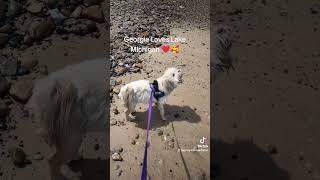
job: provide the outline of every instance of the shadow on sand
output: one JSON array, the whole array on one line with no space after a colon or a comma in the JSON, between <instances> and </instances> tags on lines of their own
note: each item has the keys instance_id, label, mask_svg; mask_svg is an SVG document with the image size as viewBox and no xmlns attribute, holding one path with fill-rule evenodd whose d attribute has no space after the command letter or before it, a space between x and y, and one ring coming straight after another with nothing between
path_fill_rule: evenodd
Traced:
<instances>
[{"instance_id":1,"label":"shadow on sand","mask_svg":"<svg viewBox=\"0 0 320 180\"><path fill-rule=\"evenodd\" d=\"M87 159L86 159L81 159L83 160L75 160L70 162L69 164L73 171L74 170L76 172L80 171L82 174L81 180L105 180L109 178L107 170L108 172L109 168L109 164L108 160Z\"/></svg>"},{"instance_id":2,"label":"shadow on sand","mask_svg":"<svg viewBox=\"0 0 320 180\"><path fill-rule=\"evenodd\" d=\"M213 144L214 151L213 154L213 166L211 166L211 177L215 180L267 180L289 180L290 176L287 172L277 166L278 165L274 162L269 153L265 152L252 142L245 140L239 140L231 144L226 143L219 140L211 140L211 144Z\"/></svg>"},{"instance_id":3,"label":"shadow on sand","mask_svg":"<svg viewBox=\"0 0 320 180\"><path fill-rule=\"evenodd\" d=\"M197 123L201 121L201 120L200 116L196 113L194 109L193 109L188 106L183 106L169 105L165 105L166 116L167 120L165 121L162 120L158 108L154 105L152 111L151 123L150 128L156 128L168 125L171 121L186 121L192 123ZM148 110L144 112L136 112L135 114L136 118L132 122L136 123L136 127L144 129L148 128L147 127L147 122Z\"/></svg>"}]
</instances>

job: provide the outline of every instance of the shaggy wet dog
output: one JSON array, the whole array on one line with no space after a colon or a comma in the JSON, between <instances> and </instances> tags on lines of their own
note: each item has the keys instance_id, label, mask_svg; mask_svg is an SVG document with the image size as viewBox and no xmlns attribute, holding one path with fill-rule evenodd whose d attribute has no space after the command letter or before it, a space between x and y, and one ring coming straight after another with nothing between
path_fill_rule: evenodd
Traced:
<instances>
[{"instance_id":1,"label":"shaggy wet dog","mask_svg":"<svg viewBox=\"0 0 320 180\"><path fill-rule=\"evenodd\" d=\"M106 59L98 59L96 60L86 61L79 64L69 66L59 71L55 72L44 78L39 80L35 83L32 96L26 106L30 113L32 118L38 120L40 126L38 132L46 142L53 149L53 153L49 160L51 175L51 180L60 180L65 178L70 179L79 179L81 173L74 172L66 165L70 161L78 158L78 151L85 133L89 131L100 131L106 133L106 130L109 125L109 121L106 108L107 99L106 95L108 82L106 82L107 72Z\"/></svg>"},{"instance_id":2,"label":"shaggy wet dog","mask_svg":"<svg viewBox=\"0 0 320 180\"><path fill-rule=\"evenodd\" d=\"M148 104L152 91L150 86L150 82L147 80L139 80L127 84L121 88L119 96L122 101L122 103L126 109L125 112L125 120L129 120L130 116L129 115L135 111L135 108L138 103ZM156 102L158 108L160 112L162 120L166 120L164 106L170 93L183 81L183 76L181 70L173 67L167 69L161 77L154 81L153 86L156 91L159 95L155 94L153 97L153 102Z\"/></svg>"}]
</instances>

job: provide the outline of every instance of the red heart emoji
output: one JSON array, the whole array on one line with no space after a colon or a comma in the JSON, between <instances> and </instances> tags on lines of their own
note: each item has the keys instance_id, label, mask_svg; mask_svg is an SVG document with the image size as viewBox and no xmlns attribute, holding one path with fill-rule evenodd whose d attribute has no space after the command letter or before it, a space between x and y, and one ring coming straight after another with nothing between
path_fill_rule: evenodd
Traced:
<instances>
[{"instance_id":1,"label":"red heart emoji","mask_svg":"<svg viewBox=\"0 0 320 180\"><path fill-rule=\"evenodd\" d=\"M161 45L161 50L165 53L167 53L169 51L170 47L169 45L163 45L162 47Z\"/></svg>"}]
</instances>

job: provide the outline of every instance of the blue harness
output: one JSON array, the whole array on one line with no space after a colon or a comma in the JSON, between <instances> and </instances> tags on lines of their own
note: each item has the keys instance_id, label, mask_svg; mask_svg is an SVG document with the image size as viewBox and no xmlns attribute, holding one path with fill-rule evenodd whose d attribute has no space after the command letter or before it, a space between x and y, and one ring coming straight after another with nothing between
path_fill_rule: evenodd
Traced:
<instances>
[{"instance_id":1,"label":"blue harness","mask_svg":"<svg viewBox=\"0 0 320 180\"><path fill-rule=\"evenodd\" d=\"M159 98L161 98L165 96L165 93L164 92L159 90L158 81L156 80L155 79L153 83L150 83L150 85L153 90L153 96L158 102Z\"/></svg>"}]
</instances>

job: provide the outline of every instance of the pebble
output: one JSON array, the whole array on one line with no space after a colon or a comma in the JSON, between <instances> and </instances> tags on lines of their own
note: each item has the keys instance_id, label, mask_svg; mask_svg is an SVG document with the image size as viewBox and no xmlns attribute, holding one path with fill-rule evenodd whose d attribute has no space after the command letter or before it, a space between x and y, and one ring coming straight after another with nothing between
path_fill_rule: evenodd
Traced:
<instances>
[{"instance_id":1,"label":"pebble","mask_svg":"<svg viewBox=\"0 0 320 180\"><path fill-rule=\"evenodd\" d=\"M116 120L112 120L110 123L111 126L115 126L117 123L117 121Z\"/></svg>"},{"instance_id":2,"label":"pebble","mask_svg":"<svg viewBox=\"0 0 320 180\"><path fill-rule=\"evenodd\" d=\"M39 152L37 152L33 157L34 160L43 160L44 158L44 156Z\"/></svg>"},{"instance_id":3,"label":"pebble","mask_svg":"<svg viewBox=\"0 0 320 180\"><path fill-rule=\"evenodd\" d=\"M43 9L42 5L43 4L39 2L37 3L32 3L28 6L27 11L33 14L37 14L42 12L42 7Z\"/></svg>"},{"instance_id":4,"label":"pebble","mask_svg":"<svg viewBox=\"0 0 320 180\"><path fill-rule=\"evenodd\" d=\"M36 40L40 40L49 36L54 32L55 26L54 22L51 21L53 20L42 18L39 18L35 19L29 24L27 32L32 38Z\"/></svg>"},{"instance_id":5,"label":"pebble","mask_svg":"<svg viewBox=\"0 0 320 180\"><path fill-rule=\"evenodd\" d=\"M12 85L9 92L12 98L19 102L26 103L28 101L32 94L33 84L32 80L26 79L25 80L21 80Z\"/></svg>"},{"instance_id":6,"label":"pebble","mask_svg":"<svg viewBox=\"0 0 320 180\"><path fill-rule=\"evenodd\" d=\"M174 118L179 118L180 117L179 113L175 113L174 116Z\"/></svg>"},{"instance_id":7,"label":"pebble","mask_svg":"<svg viewBox=\"0 0 320 180\"><path fill-rule=\"evenodd\" d=\"M83 7L79 6L71 13L70 17L75 18L76 19L81 17L82 12L82 8Z\"/></svg>"},{"instance_id":8,"label":"pebble","mask_svg":"<svg viewBox=\"0 0 320 180\"><path fill-rule=\"evenodd\" d=\"M115 161L122 161L123 160L121 156L118 152L116 152L112 154L112 160Z\"/></svg>"},{"instance_id":9,"label":"pebble","mask_svg":"<svg viewBox=\"0 0 320 180\"><path fill-rule=\"evenodd\" d=\"M113 111L113 113L117 115L118 113L119 115L119 110L116 108L114 108Z\"/></svg>"},{"instance_id":10,"label":"pebble","mask_svg":"<svg viewBox=\"0 0 320 180\"><path fill-rule=\"evenodd\" d=\"M24 151L20 148L15 147L10 149L9 148L9 153L12 161L14 164L15 165L19 167L23 166L26 162L26 155Z\"/></svg>"},{"instance_id":11,"label":"pebble","mask_svg":"<svg viewBox=\"0 0 320 180\"><path fill-rule=\"evenodd\" d=\"M87 8L84 8L82 11L81 16L84 18L95 21L96 22L101 23L105 22L105 18L103 13L101 9L98 5L94 5Z\"/></svg>"},{"instance_id":12,"label":"pebble","mask_svg":"<svg viewBox=\"0 0 320 180\"><path fill-rule=\"evenodd\" d=\"M57 25L62 24L66 17L56 8L56 9L49 10L48 12L53 20L53 22Z\"/></svg>"},{"instance_id":13,"label":"pebble","mask_svg":"<svg viewBox=\"0 0 320 180\"><path fill-rule=\"evenodd\" d=\"M119 87L115 87L114 89L113 87L113 93L118 94L119 94L120 90L120 88Z\"/></svg>"},{"instance_id":14,"label":"pebble","mask_svg":"<svg viewBox=\"0 0 320 180\"><path fill-rule=\"evenodd\" d=\"M158 136L162 136L163 134L163 130L159 128L156 130L156 132Z\"/></svg>"},{"instance_id":15,"label":"pebble","mask_svg":"<svg viewBox=\"0 0 320 180\"><path fill-rule=\"evenodd\" d=\"M131 144L134 145L136 144L136 142L133 138L133 140L131 140Z\"/></svg>"},{"instance_id":16,"label":"pebble","mask_svg":"<svg viewBox=\"0 0 320 180\"><path fill-rule=\"evenodd\" d=\"M18 63L16 59L10 56L11 57L5 57L7 56L0 55L0 74L3 76L12 76L16 75L17 71L17 69Z\"/></svg>"}]
</instances>

